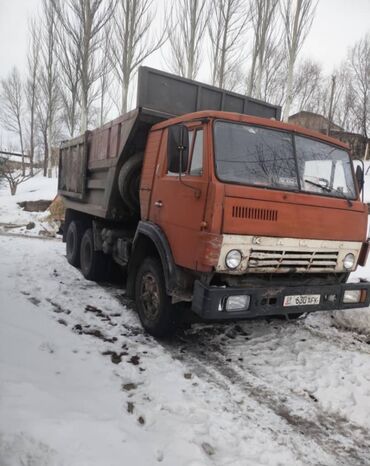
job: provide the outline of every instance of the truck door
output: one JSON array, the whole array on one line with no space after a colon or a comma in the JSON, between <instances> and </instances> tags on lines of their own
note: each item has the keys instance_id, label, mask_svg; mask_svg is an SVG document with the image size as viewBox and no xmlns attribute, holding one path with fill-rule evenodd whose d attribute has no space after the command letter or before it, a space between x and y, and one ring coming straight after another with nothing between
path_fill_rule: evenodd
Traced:
<instances>
[{"instance_id":1,"label":"truck door","mask_svg":"<svg viewBox=\"0 0 370 466\"><path fill-rule=\"evenodd\" d=\"M196 261L199 242L199 234L201 230L201 224L204 219L208 182L208 170L206 154L206 126L198 124L189 128L189 153L188 162L185 172L181 176L177 173L171 173L168 169L167 165L168 156L167 151L168 129L164 136L152 191L150 211L150 220L159 225L167 236L176 264L191 269L196 269Z\"/></svg>"}]
</instances>

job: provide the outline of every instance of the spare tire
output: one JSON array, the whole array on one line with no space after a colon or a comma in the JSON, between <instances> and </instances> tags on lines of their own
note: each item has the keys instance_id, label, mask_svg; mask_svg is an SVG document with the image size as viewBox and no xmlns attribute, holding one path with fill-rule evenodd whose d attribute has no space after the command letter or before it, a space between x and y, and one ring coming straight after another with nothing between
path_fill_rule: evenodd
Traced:
<instances>
[{"instance_id":1,"label":"spare tire","mask_svg":"<svg viewBox=\"0 0 370 466\"><path fill-rule=\"evenodd\" d=\"M139 192L140 184L141 169L143 161L143 153L137 153L124 162L121 168L118 179L118 188L122 199L128 209L133 212L139 212L140 208Z\"/></svg>"}]
</instances>

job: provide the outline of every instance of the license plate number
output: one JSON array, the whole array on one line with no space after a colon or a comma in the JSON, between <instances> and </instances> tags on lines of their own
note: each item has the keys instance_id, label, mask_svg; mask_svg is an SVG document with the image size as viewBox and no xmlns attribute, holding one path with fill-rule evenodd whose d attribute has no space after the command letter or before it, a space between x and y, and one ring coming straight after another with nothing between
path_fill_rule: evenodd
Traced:
<instances>
[{"instance_id":1,"label":"license plate number","mask_svg":"<svg viewBox=\"0 0 370 466\"><path fill-rule=\"evenodd\" d=\"M320 295L291 295L289 296L285 296L284 299L283 305L284 307L295 306L316 305L320 304Z\"/></svg>"}]
</instances>

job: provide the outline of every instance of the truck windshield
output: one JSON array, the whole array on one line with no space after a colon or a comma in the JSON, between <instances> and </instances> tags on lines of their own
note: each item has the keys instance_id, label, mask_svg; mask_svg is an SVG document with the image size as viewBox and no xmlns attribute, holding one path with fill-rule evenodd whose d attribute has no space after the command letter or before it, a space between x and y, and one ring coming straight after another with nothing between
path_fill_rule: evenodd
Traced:
<instances>
[{"instance_id":1,"label":"truck windshield","mask_svg":"<svg viewBox=\"0 0 370 466\"><path fill-rule=\"evenodd\" d=\"M219 179L226 182L267 187L279 189L308 192L352 199L356 198L356 192L352 173L350 157L347 152L337 147L305 137L294 135L288 132L241 124L222 121L216 121L214 128L216 171Z\"/></svg>"}]
</instances>

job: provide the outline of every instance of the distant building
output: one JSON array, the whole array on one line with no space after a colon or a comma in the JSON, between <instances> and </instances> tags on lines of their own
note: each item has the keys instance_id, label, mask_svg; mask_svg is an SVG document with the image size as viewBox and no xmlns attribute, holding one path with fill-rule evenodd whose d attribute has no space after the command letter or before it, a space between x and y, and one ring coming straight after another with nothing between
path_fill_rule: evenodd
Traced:
<instances>
[{"instance_id":1,"label":"distant building","mask_svg":"<svg viewBox=\"0 0 370 466\"><path fill-rule=\"evenodd\" d=\"M370 158L370 140L359 134L346 131L338 125L332 122L330 125L330 130L329 135L349 145L351 156L355 158ZM306 111L301 111L289 117L289 123L294 124L325 134L327 134L329 126L329 120L322 115Z\"/></svg>"},{"instance_id":2,"label":"distant building","mask_svg":"<svg viewBox=\"0 0 370 466\"><path fill-rule=\"evenodd\" d=\"M15 170L22 169L22 154L20 153L12 152L5 150L0 149L0 161L2 160L7 161L10 166ZM24 154L24 165L26 169L30 168L30 159L28 154ZM33 167L35 169L39 169L43 166L42 162L34 160Z\"/></svg>"},{"instance_id":3,"label":"distant building","mask_svg":"<svg viewBox=\"0 0 370 466\"><path fill-rule=\"evenodd\" d=\"M22 169L22 155L20 154L4 151L0 150L0 159L1 159L8 162L11 167L15 170L20 169ZM30 166L30 160L28 155L24 155L24 165L26 169Z\"/></svg>"}]
</instances>

